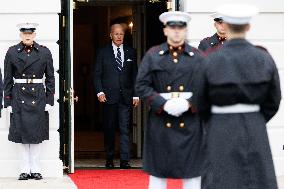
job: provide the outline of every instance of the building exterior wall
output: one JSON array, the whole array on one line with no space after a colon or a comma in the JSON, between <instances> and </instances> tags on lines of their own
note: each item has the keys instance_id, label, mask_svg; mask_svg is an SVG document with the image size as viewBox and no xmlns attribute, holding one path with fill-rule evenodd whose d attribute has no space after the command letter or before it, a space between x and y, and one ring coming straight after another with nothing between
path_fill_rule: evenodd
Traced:
<instances>
[{"instance_id":1,"label":"building exterior wall","mask_svg":"<svg viewBox=\"0 0 284 189\"><path fill-rule=\"evenodd\" d=\"M251 25L252 25L251 31L249 32L247 37L249 41L256 45L261 45L267 48L272 55L278 67L281 81L282 94L284 90L284 39L284 0L274 0L270 2L263 0L217 0L213 1L209 0L180 0L181 10L188 12L192 15L192 20L189 25L188 38L190 44L196 47L198 46L200 40L215 33L215 29L213 25L213 19L208 15L213 13L217 6L224 3L244 3L256 5L260 8L260 14L253 18ZM284 176L284 152L283 148L284 142L284 101L282 100L279 112L277 114L268 124L267 128L277 176Z\"/></svg>"},{"instance_id":2,"label":"building exterior wall","mask_svg":"<svg viewBox=\"0 0 284 189\"><path fill-rule=\"evenodd\" d=\"M10 0L8 1L0 1L0 21L1 25L0 46L0 65L3 75L4 71L4 61L5 55L9 47L20 42L19 35L19 31L16 25L23 22L35 22L40 24L36 32L37 33L36 42L46 46L50 49L53 56L55 71L59 70L59 45L56 43L59 39L59 17L58 15L61 11L61 0ZM50 140L42 142L42 149L40 161L42 169L42 173L44 177L61 177L63 174L63 165L59 158L59 134L57 130L59 127L59 104L56 102L59 97L59 75L55 72L56 81L56 85L55 104L50 114ZM9 119L9 113L4 108L0 121L0 177L17 177L19 173L20 154L19 145L8 141Z\"/></svg>"}]
</instances>

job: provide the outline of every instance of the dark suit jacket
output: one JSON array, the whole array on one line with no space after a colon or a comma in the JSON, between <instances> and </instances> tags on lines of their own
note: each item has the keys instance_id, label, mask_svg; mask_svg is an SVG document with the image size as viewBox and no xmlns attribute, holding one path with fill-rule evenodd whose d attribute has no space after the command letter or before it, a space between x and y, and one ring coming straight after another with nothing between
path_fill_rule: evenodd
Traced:
<instances>
[{"instance_id":1,"label":"dark suit jacket","mask_svg":"<svg viewBox=\"0 0 284 189\"><path fill-rule=\"evenodd\" d=\"M124 103L131 104L133 96L136 96L134 90L134 86L136 78L137 72L137 63L136 52L133 48L129 47L124 44L123 46L124 54L124 58L123 69L120 71L118 70L116 61L115 60L115 56L113 50L112 43L110 43L100 50L97 56L96 62L94 68L94 82L96 93L103 92L105 93L107 101L105 102L108 104L114 104L119 102L121 94L123 97Z\"/></svg>"}]
</instances>

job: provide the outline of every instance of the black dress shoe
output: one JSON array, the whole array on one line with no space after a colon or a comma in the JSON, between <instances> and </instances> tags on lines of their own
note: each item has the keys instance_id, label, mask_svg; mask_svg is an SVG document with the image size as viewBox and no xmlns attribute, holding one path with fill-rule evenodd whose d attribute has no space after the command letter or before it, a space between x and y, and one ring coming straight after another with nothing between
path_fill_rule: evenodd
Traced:
<instances>
[{"instance_id":1,"label":"black dress shoe","mask_svg":"<svg viewBox=\"0 0 284 189\"><path fill-rule=\"evenodd\" d=\"M26 173L21 173L18 179L19 180L28 180L30 177L30 175Z\"/></svg>"},{"instance_id":2,"label":"black dress shoe","mask_svg":"<svg viewBox=\"0 0 284 189\"><path fill-rule=\"evenodd\" d=\"M42 175L39 173L31 173L31 179L39 180L43 179Z\"/></svg>"},{"instance_id":3,"label":"black dress shoe","mask_svg":"<svg viewBox=\"0 0 284 189\"><path fill-rule=\"evenodd\" d=\"M120 164L120 169L131 169L131 166L128 161L121 161Z\"/></svg>"},{"instance_id":4,"label":"black dress shoe","mask_svg":"<svg viewBox=\"0 0 284 189\"><path fill-rule=\"evenodd\" d=\"M107 168L105 169L114 169L114 165L113 161L106 161L105 167Z\"/></svg>"}]
</instances>

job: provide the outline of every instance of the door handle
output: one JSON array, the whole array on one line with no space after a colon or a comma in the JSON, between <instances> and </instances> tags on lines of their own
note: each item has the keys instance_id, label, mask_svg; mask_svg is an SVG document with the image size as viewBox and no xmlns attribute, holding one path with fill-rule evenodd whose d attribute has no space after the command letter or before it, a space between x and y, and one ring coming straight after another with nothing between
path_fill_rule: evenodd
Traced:
<instances>
[{"instance_id":1,"label":"door handle","mask_svg":"<svg viewBox=\"0 0 284 189\"><path fill-rule=\"evenodd\" d=\"M67 89L67 96L64 96L63 99L64 102L68 102L68 100L71 106L72 104L73 106L74 102L78 102L79 101L79 97L78 96L74 96L75 92L71 87L68 91Z\"/></svg>"}]
</instances>

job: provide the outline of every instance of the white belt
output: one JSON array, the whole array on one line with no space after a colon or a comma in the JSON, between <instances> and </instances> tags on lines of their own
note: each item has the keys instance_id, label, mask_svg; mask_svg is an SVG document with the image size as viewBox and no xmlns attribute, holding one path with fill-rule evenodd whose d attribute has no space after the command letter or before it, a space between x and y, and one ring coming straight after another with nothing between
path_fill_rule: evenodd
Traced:
<instances>
[{"instance_id":1,"label":"white belt","mask_svg":"<svg viewBox=\"0 0 284 189\"><path fill-rule=\"evenodd\" d=\"M14 79L14 82L17 83L26 83L30 84L37 83L43 83L43 79Z\"/></svg>"},{"instance_id":2,"label":"white belt","mask_svg":"<svg viewBox=\"0 0 284 189\"><path fill-rule=\"evenodd\" d=\"M186 99L190 99L192 97L193 93L191 92L171 92L169 93L160 93L160 94L164 99L168 100L172 98L178 98L178 97Z\"/></svg>"},{"instance_id":3,"label":"white belt","mask_svg":"<svg viewBox=\"0 0 284 189\"><path fill-rule=\"evenodd\" d=\"M223 106L219 106L213 105L211 108L211 112L217 114L221 114L238 113L242 113L259 112L260 110L260 106L256 104L233 104L235 105Z\"/></svg>"}]
</instances>

